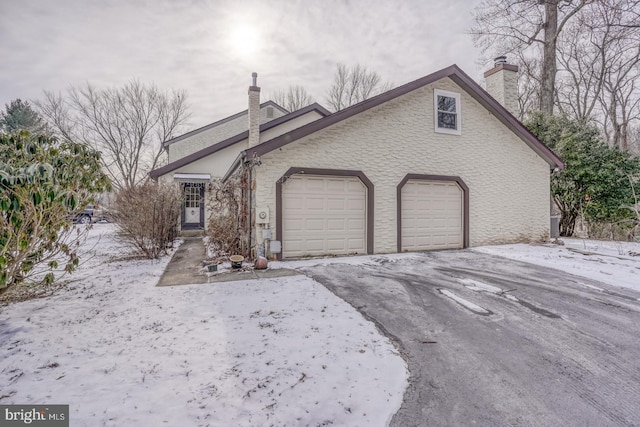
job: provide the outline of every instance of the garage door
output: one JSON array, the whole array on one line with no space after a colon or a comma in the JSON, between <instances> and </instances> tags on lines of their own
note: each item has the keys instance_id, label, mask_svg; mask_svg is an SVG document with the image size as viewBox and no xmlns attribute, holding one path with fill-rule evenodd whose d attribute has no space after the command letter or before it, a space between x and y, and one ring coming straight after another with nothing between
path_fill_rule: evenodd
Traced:
<instances>
[{"instance_id":1,"label":"garage door","mask_svg":"<svg viewBox=\"0 0 640 427\"><path fill-rule=\"evenodd\" d=\"M357 177L312 176L293 176L284 183L282 189L282 249L284 258L333 254L337 255L358 254L366 254L366 188Z\"/></svg>"},{"instance_id":2,"label":"garage door","mask_svg":"<svg viewBox=\"0 0 640 427\"><path fill-rule=\"evenodd\" d=\"M456 182L440 181L408 180L401 191L401 237L402 251L415 251L439 249L463 248L463 192Z\"/></svg>"}]
</instances>

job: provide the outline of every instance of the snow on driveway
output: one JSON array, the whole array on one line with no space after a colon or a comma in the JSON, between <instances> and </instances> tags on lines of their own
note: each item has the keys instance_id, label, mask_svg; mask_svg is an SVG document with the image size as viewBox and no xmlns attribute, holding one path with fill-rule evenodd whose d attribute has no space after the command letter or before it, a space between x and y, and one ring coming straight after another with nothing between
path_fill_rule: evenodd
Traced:
<instances>
[{"instance_id":1,"label":"snow on driveway","mask_svg":"<svg viewBox=\"0 0 640 427\"><path fill-rule=\"evenodd\" d=\"M284 278L173 287L154 287L169 259L155 261L122 259L127 250L115 240L113 225L96 224L85 246L92 255L72 277L69 287L48 298L18 303L0 308L0 404L70 404L71 426L194 425L314 425L384 426L400 406L407 383L407 366L391 343L349 305L316 282L302 275Z\"/></svg>"},{"instance_id":2,"label":"snow on driveway","mask_svg":"<svg viewBox=\"0 0 640 427\"><path fill-rule=\"evenodd\" d=\"M569 238L562 238L564 246L552 244L537 245L521 244L478 247L471 250L538 265L558 269L579 276L599 281L614 286L622 287L640 291L640 243L588 240Z\"/></svg>"}]
</instances>

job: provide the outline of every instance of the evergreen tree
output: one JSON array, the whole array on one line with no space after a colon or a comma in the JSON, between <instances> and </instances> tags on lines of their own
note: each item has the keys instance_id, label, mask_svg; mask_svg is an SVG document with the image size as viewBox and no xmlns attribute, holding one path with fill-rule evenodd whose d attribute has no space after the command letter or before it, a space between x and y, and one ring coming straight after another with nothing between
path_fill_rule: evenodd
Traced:
<instances>
[{"instance_id":1,"label":"evergreen tree","mask_svg":"<svg viewBox=\"0 0 640 427\"><path fill-rule=\"evenodd\" d=\"M29 102L16 99L5 105L5 111L0 112L0 132L7 133L13 133L25 130L34 135L45 134L49 133L45 122L35 110L31 106Z\"/></svg>"},{"instance_id":2,"label":"evergreen tree","mask_svg":"<svg viewBox=\"0 0 640 427\"><path fill-rule=\"evenodd\" d=\"M601 141L600 136L596 128L590 124L563 116L549 116L538 112L529 115L525 123L529 130L564 160L566 169L554 172L551 177L551 194L555 203L561 212L560 231L561 236L572 236L575 228L576 219L582 214L587 221L598 222L613 222L633 218L633 212L629 207L635 203L631 177L640 175L640 160L621 150L610 147Z\"/></svg>"}]
</instances>

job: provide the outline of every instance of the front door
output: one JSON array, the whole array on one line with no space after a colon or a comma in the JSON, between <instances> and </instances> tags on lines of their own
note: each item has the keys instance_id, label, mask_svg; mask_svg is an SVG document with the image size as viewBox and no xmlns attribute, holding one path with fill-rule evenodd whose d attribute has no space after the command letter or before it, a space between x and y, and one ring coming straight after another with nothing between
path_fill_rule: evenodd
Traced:
<instances>
[{"instance_id":1,"label":"front door","mask_svg":"<svg viewBox=\"0 0 640 427\"><path fill-rule=\"evenodd\" d=\"M204 195L204 187L202 184L190 183L184 183L184 201L182 215L182 229L193 229L204 228L204 205L203 201Z\"/></svg>"}]
</instances>

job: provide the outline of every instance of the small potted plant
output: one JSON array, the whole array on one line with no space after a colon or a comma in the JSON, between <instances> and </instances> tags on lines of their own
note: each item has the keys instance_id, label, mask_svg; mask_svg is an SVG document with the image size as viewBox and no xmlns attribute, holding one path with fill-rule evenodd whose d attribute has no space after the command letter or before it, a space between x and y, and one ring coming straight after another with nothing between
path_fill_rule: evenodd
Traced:
<instances>
[{"instance_id":1,"label":"small potted plant","mask_svg":"<svg viewBox=\"0 0 640 427\"><path fill-rule=\"evenodd\" d=\"M231 265L232 268L237 269L241 268L244 260L244 257L241 255L231 255L229 258Z\"/></svg>"}]
</instances>

